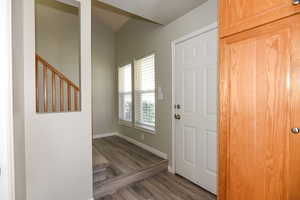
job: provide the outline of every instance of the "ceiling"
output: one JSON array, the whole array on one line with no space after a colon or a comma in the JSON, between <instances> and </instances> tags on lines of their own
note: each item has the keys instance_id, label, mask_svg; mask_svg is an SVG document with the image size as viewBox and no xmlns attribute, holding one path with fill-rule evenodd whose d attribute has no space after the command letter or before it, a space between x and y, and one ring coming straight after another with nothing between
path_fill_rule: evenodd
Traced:
<instances>
[{"instance_id":1,"label":"ceiling","mask_svg":"<svg viewBox=\"0 0 300 200\"><path fill-rule=\"evenodd\" d=\"M119 30L130 18L140 18L152 22L159 24L166 25L187 13L193 9L199 6L208 0L92 0L92 14L95 19L108 26L115 32ZM78 0L56 0L70 5L78 7Z\"/></svg>"},{"instance_id":2,"label":"ceiling","mask_svg":"<svg viewBox=\"0 0 300 200\"><path fill-rule=\"evenodd\" d=\"M113 31L117 32L130 18L130 16L125 13L115 10L109 6L101 4L96 1L93 1L92 12L93 17L98 21L110 27Z\"/></svg>"},{"instance_id":3,"label":"ceiling","mask_svg":"<svg viewBox=\"0 0 300 200\"><path fill-rule=\"evenodd\" d=\"M136 15L154 22L165 25L173 21L182 16L208 0L97 0L104 3L120 9L132 14Z\"/></svg>"}]
</instances>

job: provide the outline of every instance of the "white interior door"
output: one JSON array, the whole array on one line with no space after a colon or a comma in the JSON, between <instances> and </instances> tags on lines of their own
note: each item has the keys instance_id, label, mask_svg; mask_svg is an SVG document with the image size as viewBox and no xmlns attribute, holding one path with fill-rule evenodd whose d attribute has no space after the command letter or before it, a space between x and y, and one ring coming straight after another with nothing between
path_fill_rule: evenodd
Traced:
<instances>
[{"instance_id":1,"label":"white interior door","mask_svg":"<svg viewBox=\"0 0 300 200\"><path fill-rule=\"evenodd\" d=\"M175 112L180 119L175 119L175 169L176 173L185 177L213 193L217 192L217 87L218 83L217 74L217 51L218 44L217 33L217 28L206 32L202 33L181 42L175 43L175 70L174 76L175 80L175 105L180 105L175 108Z\"/></svg>"}]
</instances>

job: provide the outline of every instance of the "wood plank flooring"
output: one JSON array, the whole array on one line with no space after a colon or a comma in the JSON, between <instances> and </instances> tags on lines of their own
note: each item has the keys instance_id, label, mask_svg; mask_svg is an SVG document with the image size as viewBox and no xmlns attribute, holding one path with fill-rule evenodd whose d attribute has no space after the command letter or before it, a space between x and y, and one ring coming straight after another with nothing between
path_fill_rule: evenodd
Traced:
<instances>
[{"instance_id":1,"label":"wood plank flooring","mask_svg":"<svg viewBox=\"0 0 300 200\"><path fill-rule=\"evenodd\" d=\"M94 140L93 143L94 152L98 152L103 155L108 162L109 163L104 172L100 170L94 173L94 193L96 200L216 200L216 197L210 193L202 189L189 181L179 176L171 174L166 170L168 165L167 161L117 136L113 136ZM94 162L100 159L94 158ZM93 156L97 156L97 154L93 154ZM103 182L103 178L107 178Z\"/></svg>"},{"instance_id":2,"label":"wood plank flooring","mask_svg":"<svg viewBox=\"0 0 300 200\"><path fill-rule=\"evenodd\" d=\"M146 168L152 165L159 163L165 159L161 158L121 138L116 136L106 137L107 138L96 139L93 141L93 145L100 153L104 155L109 162L111 167L115 170L118 175L122 175L131 173L141 169Z\"/></svg>"},{"instance_id":3,"label":"wood plank flooring","mask_svg":"<svg viewBox=\"0 0 300 200\"><path fill-rule=\"evenodd\" d=\"M217 200L216 196L208 192L193 184L187 180L176 175L171 174L168 172L162 172L157 175L123 188L111 195L107 195L97 200Z\"/></svg>"}]
</instances>

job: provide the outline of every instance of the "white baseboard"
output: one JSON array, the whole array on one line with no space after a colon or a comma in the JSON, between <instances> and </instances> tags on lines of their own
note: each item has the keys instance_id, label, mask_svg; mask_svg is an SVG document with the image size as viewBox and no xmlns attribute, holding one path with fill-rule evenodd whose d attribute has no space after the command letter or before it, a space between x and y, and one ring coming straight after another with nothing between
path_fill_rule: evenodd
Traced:
<instances>
[{"instance_id":1,"label":"white baseboard","mask_svg":"<svg viewBox=\"0 0 300 200\"><path fill-rule=\"evenodd\" d=\"M97 139L106 137L115 136L119 134L115 132L112 133L108 133L98 134L93 134L93 139Z\"/></svg>"},{"instance_id":2,"label":"white baseboard","mask_svg":"<svg viewBox=\"0 0 300 200\"><path fill-rule=\"evenodd\" d=\"M164 153L148 145L142 143L129 137L119 134L118 135L118 136L128 141L129 142L134 144L154 154L155 155L164 159L168 159L168 158L167 154Z\"/></svg>"},{"instance_id":3,"label":"white baseboard","mask_svg":"<svg viewBox=\"0 0 300 200\"><path fill-rule=\"evenodd\" d=\"M168 166L168 172L173 173L171 174L175 174L175 169L170 166Z\"/></svg>"}]
</instances>

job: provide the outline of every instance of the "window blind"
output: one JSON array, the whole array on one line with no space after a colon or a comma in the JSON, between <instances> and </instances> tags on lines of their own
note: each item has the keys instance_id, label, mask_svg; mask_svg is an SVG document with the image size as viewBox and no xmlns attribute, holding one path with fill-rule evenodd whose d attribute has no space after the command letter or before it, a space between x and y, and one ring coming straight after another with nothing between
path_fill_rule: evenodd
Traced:
<instances>
[{"instance_id":1,"label":"window blind","mask_svg":"<svg viewBox=\"0 0 300 200\"><path fill-rule=\"evenodd\" d=\"M154 54L135 61L134 71L135 77L135 83L134 81L135 89L135 125L139 127L149 129L153 131L155 130L155 56Z\"/></svg>"},{"instance_id":2,"label":"window blind","mask_svg":"<svg viewBox=\"0 0 300 200\"><path fill-rule=\"evenodd\" d=\"M118 81L119 88L118 86L119 96L119 120L121 121L132 122L132 68L131 64L129 64L119 68L118 73Z\"/></svg>"}]
</instances>

